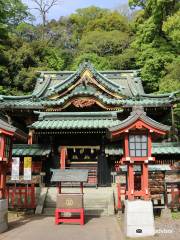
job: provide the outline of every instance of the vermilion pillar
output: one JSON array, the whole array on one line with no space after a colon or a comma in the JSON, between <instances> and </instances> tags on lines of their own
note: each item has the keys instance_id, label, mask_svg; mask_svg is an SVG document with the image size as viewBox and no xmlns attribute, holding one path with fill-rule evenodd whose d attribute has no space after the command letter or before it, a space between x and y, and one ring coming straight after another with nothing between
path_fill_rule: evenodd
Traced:
<instances>
[{"instance_id":1,"label":"vermilion pillar","mask_svg":"<svg viewBox=\"0 0 180 240\"><path fill-rule=\"evenodd\" d=\"M127 168L128 167L127 171L128 169L128 199L133 200L134 198L134 168L132 164L128 164Z\"/></svg>"},{"instance_id":2,"label":"vermilion pillar","mask_svg":"<svg viewBox=\"0 0 180 240\"><path fill-rule=\"evenodd\" d=\"M65 169L66 167L66 161L67 149L65 147L61 147L60 152L60 167L61 169Z\"/></svg>"},{"instance_id":3,"label":"vermilion pillar","mask_svg":"<svg viewBox=\"0 0 180 240\"><path fill-rule=\"evenodd\" d=\"M148 183L148 164L144 163L143 162L142 168L143 182L143 186L141 187L143 192L143 195L145 200L149 198L149 194Z\"/></svg>"},{"instance_id":4,"label":"vermilion pillar","mask_svg":"<svg viewBox=\"0 0 180 240\"><path fill-rule=\"evenodd\" d=\"M5 197L5 192L6 178L6 163L2 162L0 164L0 199L4 199Z\"/></svg>"}]
</instances>

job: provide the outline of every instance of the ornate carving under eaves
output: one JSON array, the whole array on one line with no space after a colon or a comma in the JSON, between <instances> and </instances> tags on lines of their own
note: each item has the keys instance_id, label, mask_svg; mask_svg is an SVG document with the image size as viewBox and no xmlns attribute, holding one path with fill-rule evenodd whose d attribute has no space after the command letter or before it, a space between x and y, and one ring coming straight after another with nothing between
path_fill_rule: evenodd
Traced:
<instances>
[{"instance_id":1,"label":"ornate carving under eaves","mask_svg":"<svg viewBox=\"0 0 180 240\"><path fill-rule=\"evenodd\" d=\"M81 98L83 99L75 99L72 103L75 107L80 108L89 107L95 104L97 102L95 100L91 99L85 99Z\"/></svg>"}]
</instances>

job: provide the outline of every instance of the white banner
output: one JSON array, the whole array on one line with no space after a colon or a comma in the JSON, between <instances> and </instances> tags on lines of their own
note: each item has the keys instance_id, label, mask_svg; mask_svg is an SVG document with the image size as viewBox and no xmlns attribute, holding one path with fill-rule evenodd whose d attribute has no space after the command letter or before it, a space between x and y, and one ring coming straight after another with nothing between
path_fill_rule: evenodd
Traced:
<instances>
[{"instance_id":1,"label":"white banner","mask_svg":"<svg viewBox=\"0 0 180 240\"><path fill-rule=\"evenodd\" d=\"M20 159L19 157L12 157L12 167L11 176L11 180L16 181L20 180L19 179L19 173Z\"/></svg>"},{"instance_id":2,"label":"white banner","mask_svg":"<svg viewBox=\"0 0 180 240\"><path fill-rule=\"evenodd\" d=\"M32 165L32 157L24 157L24 180L29 181L31 181L32 177L31 178L32 173L32 169L31 171Z\"/></svg>"}]
</instances>

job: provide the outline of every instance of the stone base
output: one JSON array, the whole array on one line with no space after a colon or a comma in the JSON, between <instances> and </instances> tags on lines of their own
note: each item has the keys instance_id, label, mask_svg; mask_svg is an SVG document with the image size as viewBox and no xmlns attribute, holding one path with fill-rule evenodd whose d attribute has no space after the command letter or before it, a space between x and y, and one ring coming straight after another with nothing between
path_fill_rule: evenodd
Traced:
<instances>
[{"instance_id":1,"label":"stone base","mask_svg":"<svg viewBox=\"0 0 180 240\"><path fill-rule=\"evenodd\" d=\"M154 219L153 210L153 206L151 201L136 200L132 201L126 200L125 203L125 225L124 227L126 236L129 237L138 237L153 236L155 233Z\"/></svg>"},{"instance_id":2,"label":"stone base","mask_svg":"<svg viewBox=\"0 0 180 240\"><path fill-rule=\"evenodd\" d=\"M8 228L8 207L7 200L5 199L0 199L0 233L1 233L7 230Z\"/></svg>"}]
</instances>

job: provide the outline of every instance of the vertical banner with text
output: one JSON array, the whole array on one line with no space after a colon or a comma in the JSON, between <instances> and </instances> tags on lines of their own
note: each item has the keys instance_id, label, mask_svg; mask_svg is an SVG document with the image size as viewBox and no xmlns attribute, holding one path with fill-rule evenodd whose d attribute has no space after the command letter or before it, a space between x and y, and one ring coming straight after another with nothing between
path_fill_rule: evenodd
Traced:
<instances>
[{"instance_id":1,"label":"vertical banner with text","mask_svg":"<svg viewBox=\"0 0 180 240\"><path fill-rule=\"evenodd\" d=\"M11 176L11 180L16 181L20 180L19 179L19 172L20 162L20 158L18 157L12 157L12 167Z\"/></svg>"},{"instance_id":2,"label":"vertical banner with text","mask_svg":"<svg viewBox=\"0 0 180 240\"><path fill-rule=\"evenodd\" d=\"M32 176L32 157L24 157L24 180L30 181L32 179L31 174Z\"/></svg>"}]
</instances>

